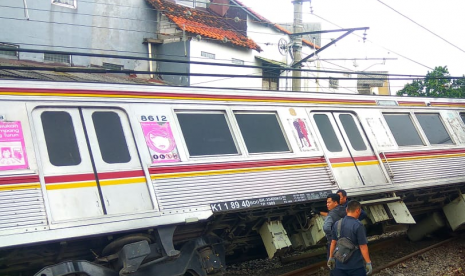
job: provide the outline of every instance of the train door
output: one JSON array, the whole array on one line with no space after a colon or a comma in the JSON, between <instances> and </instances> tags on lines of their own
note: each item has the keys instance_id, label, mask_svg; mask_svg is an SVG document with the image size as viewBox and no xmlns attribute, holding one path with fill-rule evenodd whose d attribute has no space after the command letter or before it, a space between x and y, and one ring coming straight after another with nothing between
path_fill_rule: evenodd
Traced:
<instances>
[{"instance_id":1,"label":"train door","mask_svg":"<svg viewBox=\"0 0 465 276\"><path fill-rule=\"evenodd\" d=\"M337 182L345 187L359 187L363 185L384 184L389 182L384 172L378 159L362 129L358 120L353 114L345 112L314 112L312 116L319 132L321 138L326 149L325 151L328 158Z\"/></svg>"},{"instance_id":2,"label":"train door","mask_svg":"<svg viewBox=\"0 0 465 276\"><path fill-rule=\"evenodd\" d=\"M118 109L78 108L68 108L43 108L35 109L32 114L37 137L48 203L50 208L53 221L64 221L127 213L131 214L153 209L153 205L130 126L126 114Z\"/></svg>"}]
</instances>

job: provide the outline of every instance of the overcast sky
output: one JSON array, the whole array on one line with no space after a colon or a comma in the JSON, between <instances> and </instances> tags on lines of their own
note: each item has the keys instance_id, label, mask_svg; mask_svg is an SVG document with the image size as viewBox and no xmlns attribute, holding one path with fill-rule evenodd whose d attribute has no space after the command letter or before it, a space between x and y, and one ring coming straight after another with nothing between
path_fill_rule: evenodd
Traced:
<instances>
[{"instance_id":1,"label":"overcast sky","mask_svg":"<svg viewBox=\"0 0 465 276\"><path fill-rule=\"evenodd\" d=\"M381 0L314 0L303 4L303 16L304 22L320 22L323 30L332 30L342 28L370 27L367 33L367 41L363 44L363 31L354 32L361 37L351 35L343 39L320 54L320 58L397 58L397 60L376 61L357 61L355 65L353 61L338 61L345 68L334 66L327 62L323 62L322 66L328 69L342 70L349 69L354 70L387 71L391 74L424 75L433 68L437 66L448 66L451 76L461 76L465 74L465 0ZM244 4L271 21L276 22L293 22L293 5L291 0L241 0ZM326 44L343 33L329 33L323 35L322 45ZM405 82L391 82L391 91L395 91L401 88ZM412 20L422 26L417 25L408 19ZM310 5L314 11L312 15Z\"/></svg>"}]
</instances>

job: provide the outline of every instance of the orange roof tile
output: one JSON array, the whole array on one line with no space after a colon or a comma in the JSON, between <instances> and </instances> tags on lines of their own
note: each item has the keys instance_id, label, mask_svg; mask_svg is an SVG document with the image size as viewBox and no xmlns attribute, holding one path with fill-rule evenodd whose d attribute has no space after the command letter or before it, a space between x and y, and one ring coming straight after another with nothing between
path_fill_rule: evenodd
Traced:
<instances>
[{"instance_id":1,"label":"orange roof tile","mask_svg":"<svg viewBox=\"0 0 465 276\"><path fill-rule=\"evenodd\" d=\"M226 23L224 19L211 12L191 8L179 5L163 0L147 0L153 7L164 14L182 30L187 32L222 41L226 38L229 43L239 46L256 50L261 52L261 48L252 40L243 35L238 31L234 30L232 26Z\"/></svg>"}]
</instances>

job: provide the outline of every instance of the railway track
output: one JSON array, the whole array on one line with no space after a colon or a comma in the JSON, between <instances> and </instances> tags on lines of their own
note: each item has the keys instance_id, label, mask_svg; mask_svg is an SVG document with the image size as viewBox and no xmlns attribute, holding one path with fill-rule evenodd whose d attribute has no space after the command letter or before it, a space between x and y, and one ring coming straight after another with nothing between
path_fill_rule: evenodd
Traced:
<instances>
[{"instance_id":1,"label":"railway track","mask_svg":"<svg viewBox=\"0 0 465 276\"><path fill-rule=\"evenodd\" d=\"M443 245L451 242L455 240L460 237L453 237L448 239L438 242L430 246L421 249L407 255L401 257L393 261L387 263L380 266L375 266L373 271L373 275L387 268L392 267L409 259L422 254L428 251ZM319 272L321 272L322 268L326 270L327 260L312 264L302 268L298 269L279 275L280 276L306 276L313 275ZM381 250L389 247L401 238L395 238L380 242L369 247L370 249L370 253L374 253Z\"/></svg>"}]
</instances>

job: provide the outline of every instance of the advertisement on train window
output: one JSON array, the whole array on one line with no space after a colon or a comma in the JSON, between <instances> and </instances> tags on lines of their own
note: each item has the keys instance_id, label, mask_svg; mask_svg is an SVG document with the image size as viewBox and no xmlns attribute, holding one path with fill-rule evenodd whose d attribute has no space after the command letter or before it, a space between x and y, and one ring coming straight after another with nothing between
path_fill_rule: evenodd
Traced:
<instances>
[{"instance_id":1,"label":"advertisement on train window","mask_svg":"<svg viewBox=\"0 0 465 276\"><path fill-rule=\"evenodd\" d=\"M169 122L141 122L142 129L145 137L146 142L150 152L152 159L152 163L180 162L175 140L173 136Z\"/></svg>"},{"instance_id":2,"label":"advertisement on train window","mask_svg":"<svg viewBox=\"0 0 465 276\"><path fill-rule=\"evenodd\" d=\"M28 165L26 155L24 139L21 124L18 120L17 122L0 122L0 170L4 170L27 169Z\"/></svg>"}]
</instances>

